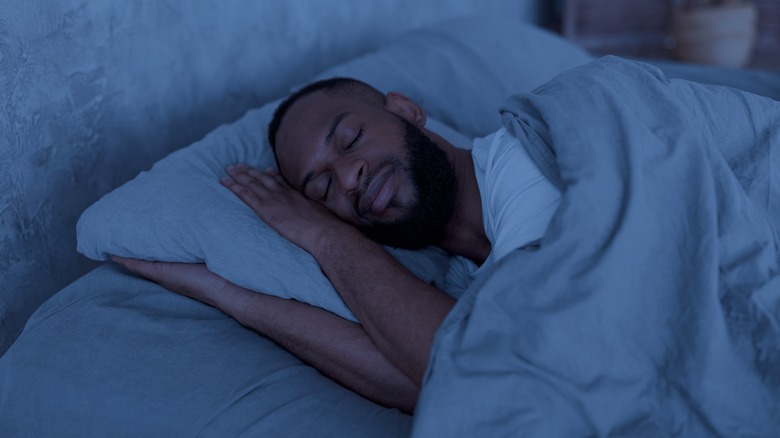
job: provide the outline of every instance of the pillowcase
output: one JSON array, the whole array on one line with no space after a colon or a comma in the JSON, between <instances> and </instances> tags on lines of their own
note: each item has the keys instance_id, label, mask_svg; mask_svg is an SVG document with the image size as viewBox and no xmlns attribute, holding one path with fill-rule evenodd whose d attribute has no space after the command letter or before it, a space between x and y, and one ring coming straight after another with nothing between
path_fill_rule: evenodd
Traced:
<instances>
[{"instance_id":1,"label":"pillowcase","mask_svg":"<svg viewBox=\"0 0 780 438\"><path fill-rule=\"evenodd\" d=\"M275 160L266 140L266 128L279 100L249 112L233 124L221 126L197 143L171 154L134 179L105 196L84 212L77 225L78 251L94 260L106 260L109 254L142 259L181 262L205 262L210 270L232 282L249 289L302 301L325 309L351 320L355 320L312 257L265 225L243 202L218 183L227 165L240 161L261 169L273 165ZM500 126L497 109L503 98L512 93L530 90L564 69L589 61L590 57L575 46L553 35L516 20L471 19L451 20L408 35L387 48L325 71L318 77L349 76L363 80L384 91L401 91L421 104L429 114L428 127L460 147L470 147L471 138L487 134ZM439 249L429 248L421 251L390 250L397 259L423 280L443 288L449 257Z\"/></svg>"}]
</instances>

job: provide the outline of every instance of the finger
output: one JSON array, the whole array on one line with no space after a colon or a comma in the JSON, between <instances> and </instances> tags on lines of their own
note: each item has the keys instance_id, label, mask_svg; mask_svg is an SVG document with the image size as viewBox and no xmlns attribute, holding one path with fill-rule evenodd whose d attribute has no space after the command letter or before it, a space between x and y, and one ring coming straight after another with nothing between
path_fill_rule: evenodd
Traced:
<instances>
[{"instance_id":1,"label":"finger","mask_svg":"<svg viewBox=\"0 0 780 438\"><path fill-rule=\"evenodd\" d=\"M238 183L245 186L254 191L265 189L276 193L290 188L289 184L277 173L271 173L244 166L236 169L231 177Z\"/></svg>"},{"instance_id":2,"label":"finger","mask_svg":"<svg viewBox=\"0 0 780 438\"><path fill-rule=\"evenodd\" d=\"M226 166L226 171L231 178L236 181L240 183L242 182L240 179L245 177L247 169L248 168L240 163L237 164Z\"/></svg>"},{"instance_id":3,"label":"finger","mask_svg":"<svg viewBox=\"0 0 780 438\"><path fill-rule=\"evenodd\" d=\"M239 163L239 164L226 168L228 173L233 180L242 185L252 188L259 184L263 184L266 188L273 188L276 181L267 174L244 164Z\"/></svg>"},{"instance_id":4,"label":"finger","mask_svg":"<svg viewBox=\"0 0 780 438\"><path fill-rule=\"evenodd\" d=\"M114 255L110 255L110 259L116 263L128 269L129 270L133 271L135 270L131 268L134 266L133 261L135 260L127 258Z\"/></svg>"},{"instance_id":5,"label":"finger","mask_svg":"<svg viewBox=\"0 0 780 438\"><path fill-rule=\"evenodd\" d=\"M271 176L275 182L284 186L289 186L288 182L284 179L276 168L272 166L268 166L262 171L252 167L244 163L237 163L233 165L227 167L227 169L232 178L234 173L235 175L246 174L261 182L271 182L265 178ZM237 181L240 183L245 183L241 181Z\"/></svg>"},{"instance_id":6,"label":"finger","mask_svg":"<svg viewBox=\"0 0 780 438\"><path fill-rule=\"evenodd\" d=\"M274 188L278 182L273 173L267 171L261 171L257 169L246 166L242 166L241 170L252 178L262 183L269 188Z\"/></svg>"},{"instance_id":7,"label":"finger","mask_svg":"<svg viewBox=\"0 0 780 438\"><path fill-rule=\"evenodd\" d=\"M248 188L228 178L221 178L220 183L228 189L255 212L257 215L261 215L262 210L261 199L257 194Z\"/></svg>"},{"instance_id":8,"label":"finger","mask_svg":"<svg viewBox=\"0 0 780 438\"><path fill-rule=\"evenodd\" d=\"M257 180L261 182L270 190L279 191L279 189L288 189L291 187L284 178L280 174L273 172L264 172L254 171L253 175Z\"/></svg>"},{"instance_id":9,"label":"finger","mask_svg":"<svg viewBox=\"0 0 780 438\"><path fill-rule=\"evenodd\" d=\"M235 165L237 166L229 166L226 170L231 179L240 185L241 185L254 191L261 190L268 187L268 182L259 177L258 172L250 172L253 170L245 166Z\"/></svg>"},{"instance_id":10,"label":"finger","mask_svg":"<svg viewBox=\"0 0 780 438\"><path fill-rule=\"evenodd\" d=\"M160 263L116 256L111 256L112 260L134 273L151 280L157 281L160 276Z\"/></svg>"},{"instance_id":11,"label":"finger","mask_svg":"<svg viewBox=\"0 0 780 438\"><path fill-rule=\"evenodd\" d=\"M290 188L292 187L289 183L280 173L278 169L272 166L268 166L262 173L273 178L277 183L286 188Z\"/></svg>"},{"instance_id":12,"label":"finger","mask_svg":"<svg viewBox=\"0 0 780 438\"><path fill-rule=\"evenodd\" d=\"M244 163L237 163L234 167L237 174L245 174L250 176L253 178L260 180L266 175L270 175L269 169L272 169L272 167L267 168L265 171L261 171L248 165Z\"/></svg>"},{"instance_id":13,"label":"finger","mask_svg":"<svg viewBox=\"0 0 780 438\"><path fill-rule=\"evenodd\" d=\"M291 187L287 181L286 181L278 172L275 171L268 173L270 175L281 185L285 187Z\"/></svg>"},{"instance_id":14,"label":"finger","mask_svg":"<svg viewBox=\"0 0 780 438\"><path fill-rule=\"evenodd\" d=\"M245 173L257 179L261 179L263 175L268 176L280 176L279 171L275 167L271 166L266 167L263 171L261 171L244 163L237 163L233 165L227 167L232 167L236 173Z\"/></svg>"},{"instance_id":15,"label":"finger","mask_svg":"<svg viewBox=\"0 0 780 438\"><path fill-rule=\"evenodd\" d=\"M263 172L270 175L279 176L281 177L281 172L276 167L272 166L268 166Z\"/></svg>"}]
</instances>

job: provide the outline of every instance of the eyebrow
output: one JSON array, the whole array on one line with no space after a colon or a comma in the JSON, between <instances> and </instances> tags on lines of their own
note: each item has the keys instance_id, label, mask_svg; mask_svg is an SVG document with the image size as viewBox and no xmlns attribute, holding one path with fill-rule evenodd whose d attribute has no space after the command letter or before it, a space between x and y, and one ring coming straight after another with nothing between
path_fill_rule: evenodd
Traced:
<instances>
[{"instance_id":1,"label":"eyebrow","mask_svg":"<svg viewBox=\"0 0 780 438\"><path fill-rule=\"evenodd\" d=\"M346 116L350 114L350 111L346 111L337 115L334 119L328 132L325 137L325 141L327 144L331 144L337 128L340 123ZM315 172L311 171L307 173L299 187L299 191L305 194L305 189L308 184L314 176Z\"/></svg>"}]
</instances>

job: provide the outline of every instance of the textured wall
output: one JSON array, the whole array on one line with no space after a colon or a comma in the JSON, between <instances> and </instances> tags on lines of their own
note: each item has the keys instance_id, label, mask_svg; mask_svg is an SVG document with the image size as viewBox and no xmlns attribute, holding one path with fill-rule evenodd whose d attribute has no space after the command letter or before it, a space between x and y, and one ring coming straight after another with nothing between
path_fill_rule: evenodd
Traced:
<instances>
[{"instance_id":1,"label":"textured wall","mask_svg":"<svg viewBox=\"0 0 780 438\"><path fill-rule=\"evenodd\" d=\"M375 48L403 31L450 16L475 14L509 14L534 20L539 13L539 1L497 0L477 3L471 0L327 0L104 0L3 0L0 4L0 355L11 343L32 311L49 296L95 266L75 252L75 222L89 204L171 151L193 142L221 123L236 119L246 110L278 96L326 66Z\"/></svg>"}]
</instances>

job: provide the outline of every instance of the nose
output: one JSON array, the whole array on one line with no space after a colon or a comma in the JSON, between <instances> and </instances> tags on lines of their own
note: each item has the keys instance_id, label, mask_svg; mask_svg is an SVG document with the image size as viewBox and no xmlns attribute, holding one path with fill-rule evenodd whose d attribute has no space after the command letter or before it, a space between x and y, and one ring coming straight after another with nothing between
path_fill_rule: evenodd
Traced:
<instances>
[{"instance_id":1,"label":"nose","mask_svg":"<svg viewBox=\"0 0 780 438\"><path fill-rule=\"evenodd\" d=\"M356 193L360 186L367 169L367 163L363 160L350 157L348 158L344 157L336 162L333 166L334 174L338 182L340 190L345 196L350 196Z\"/></svg>"}]
</instances>

